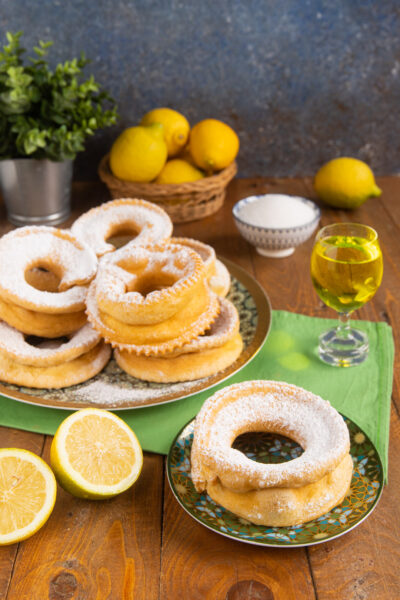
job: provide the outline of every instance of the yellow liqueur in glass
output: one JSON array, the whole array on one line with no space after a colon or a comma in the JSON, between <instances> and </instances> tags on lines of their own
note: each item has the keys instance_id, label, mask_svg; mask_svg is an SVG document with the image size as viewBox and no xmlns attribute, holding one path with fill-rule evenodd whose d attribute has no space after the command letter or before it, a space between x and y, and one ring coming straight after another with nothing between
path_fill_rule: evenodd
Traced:
<instances>
[{"instance_id":1,"label":"yellow liqueur in glass","mask_svg":"<svg viewBox=\"0 0 400 600\"><path fill-rule=\"evenodd\" d=\"M383 267L382 255L376 231L370 227L354 223L339 223L324 227L317 233L311 257L311 277L315 290L324 303L339 313L339 326L321 335L319 341L319 354L321 359L330 364L337 366L350 366L363 362L368 354L368 339L365 333L350 326L350 314L370 300L374 295L382 281Z\"/></svg>"}]
</instances>

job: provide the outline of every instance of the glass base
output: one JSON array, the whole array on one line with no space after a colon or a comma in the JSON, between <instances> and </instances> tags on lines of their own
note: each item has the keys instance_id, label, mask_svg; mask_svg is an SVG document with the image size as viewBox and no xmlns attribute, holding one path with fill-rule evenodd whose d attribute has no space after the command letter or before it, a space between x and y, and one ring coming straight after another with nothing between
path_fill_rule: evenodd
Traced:
<instances>
[{"instance_id":1,"label":"glass base","mask_svg":"<svg viewBox=\"0 0 400 600\"><path fill-rule=\"evenodd\" d=\"M347 330L345 337L338 335L338 329L334 328L322 334L319 338L319 355L322 361L333 366L348 367L364 362L368 355L369 345L367 334L359 330L351 328Z\"/></svg>"}]
</instances>

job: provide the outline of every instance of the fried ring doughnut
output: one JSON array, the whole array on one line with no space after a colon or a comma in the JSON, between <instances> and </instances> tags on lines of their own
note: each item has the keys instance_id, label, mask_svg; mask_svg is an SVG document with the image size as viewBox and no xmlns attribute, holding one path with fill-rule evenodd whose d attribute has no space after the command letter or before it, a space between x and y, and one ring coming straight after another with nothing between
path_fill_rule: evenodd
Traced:
<instances>
[{"instance_id":1,"label":"fried ring doughnut","mask_svg":"<svg viewBox=\"0 0 400 600\"><path fill-rule=\"evenodd\" d=\"M27 343L21 333L17 332L5 323L0 323L0 379L5 382L25 387L54 389L66 387L86 381L101 371L107 363L111 355L111 348L101 340L99 335L88 325L74 334L70 340L56 347L49 347L48 340L43 347L34 347ZM8 343L10 339L10 349Z\"/></svg>"},{"instance_id":2,"label":"fried ring doughnut","mask_svg":"<svg viewBox=\"0 0 400 600\"><path fill-rule=\"evenodd\" d=\"M77 312L84 310L85 306L86 286L95 276L97 268L97 259L92 250L67 231L45 226L29 226L14 230L3 236L0 240L0 297L6 302L31 310L48 314L57 314ZM57 293L43 291L29 284L25 277L25 273L37 267L44 268L54 273L60 280Z\"/></svg>"},{"instance_id":3,"label":"fried ring doughnut","mask_svg":"<svg viewBox=\"0 0 400 600\"><path fill-rule=\"evenodd\" d=\"M213 271L209 279L209 283L210 287L217 295L221 297L225 297L228 293L230 289L231 285L231 277L229 272L226 266L218 259L216 259Z\"/></svg>"},{"instance_id":4,"label":"fried ring doughnut","mask_svg":"<svg viewBox=\"0 0 400 600\"><path fill-rule=\"evenodd\" d=\"M141 380L166 383L170 382L189 381L212 375L226 368L233 363L240 354L243 347L242 339L239 333L239 318L236 308L230 301L220 298L219 300L221 309L219 314L205 334L199 336L174 352L159 357L151 356L140 356L118 349L114 351L115 360L121 368L129 374Z\"/></svg>"},{"instance_id":5,"label":"fried ring doughnut","mask_svg":"<svg viewBox=\"0 0 400 600\"><path fill-rule=\"evenodd\" d=\"M75 358L90 350L100 342L101 338L98 332L93 329L91 325L87 323L67 340L59 344L53 339L42 340L38 347L27 342L23 333L10 326L3 321L0 321L0 350L4 352L9 358L21 364L33 366L44 367L57 365Z\"/></svg>"},{"instance_id":6,"label":"fried ring doughnut","mask_svg":"<svg viewBox=\"0 0 400 600\"><path fill-rule=\"evenodd\" d=\"M106 314L129 325L139 325L156 324L176 315L195 296L201 293L205 276L205 270L201 259L195 251L176 244L155 245L126 247L106 256L101 260L96 279L96 300L101 311Z\"/></svg>"},{"instance_id":7,"label":"fried ring doughnut","mask_svg":"<svg viewBox=\"0 0 400 600\"><path fill-rule=\"evenodd\" d=\"M170 217L160 206L141 199L124 198L122 199L112 200L94 208L83 214L74 222L71 228L72 233L89 245L99 257L115 250L115 246L107 241L113 236L124 233L136 234L135 238L126 245L144 245L150 243L159 243L167 240L171 237L173 227Z\"/></svg>"},{"instance_id":8,"label":"fried ring doughnut","mask_svg":"<svg viewBox=\"0 0 400 600\"><path fill-rule=\"evenodd\" d=\"M217 296L210 291L205 281L203 281L198 293L192 298L187 303L179 312L159 323L139 325L128 325L101 311L96 303L96 282L91 283L87 297L87 311L88 319L96 330L113 346L136 354L157 355L168 353L182 346L207 329L218 313L219 305Z\"/></svg>"},{"instance_id":9,"label":"fried ring doughnut","mask_svg":"<svg viewBox=\"0 0 400 600\"><path fill-rule=\"evenodd\" d=\"M319 480L301 487L285 488L270 488L239 493L225 488L218 480L208 483L207 492L213 500L238 516L256 524L273 527L285 527L300 524L322 516L341 503L348 492L352 476L353 464L351 456L347 454L337 467Z\"/></svg>"},{"instance_id":10,"label":"fried ring doughnut","mask_svg":"<svg viewBox=\"0 0 400 600\"><path fill-rule=\"evenodd\" d=\"M243 347L243 343L240 333L220 346L186 354L182 353L173 357L163 356L143 356L116 349L114 355L117 363L121 369L136 378L141 380L160 383L171 383L195 380L210 376L230 366L239 356Z\"/></svg>"},{"instance_id":11,"label":"fried ring doughnut","mask_svg":"<svg viewBox=\"0 0 400 600\"><path fill-rule=\"evenodd\" d=\"M61 314L48 314L31 310L12 304L6 302L0 298L0 318L13 327L26 334L41 337L55 338L68 335L81 328L87 321L86 314L84 310L76 312Z\"/></svg>"},{"instance_id":12,"label":"fried ring doughnut","mask_svg":"<svg viewBox=\"0 0 400 600\"><path fill-rule=\"evenodd\" d=\"M349 434L343 418L328 402L310 392L296 386L278 382L260 380L234 384L218 392L206 401L196 419L196 430L192 453L193 463L192 474L196 487L202 487L210 477L218 477L224 486L238 492L271 487L296 487L315 482L338 465L349 451ZM280 464L263 464L252 461L231 447L236 437L242 433L252 431L266 431L281 434L293 439L304 448L303 454L294 460Z\"/></svg>"},{"instance_id":13,"label":"fried ring doughnut","mask_svg":"<svg viewBox=\"0 0 400 600\"><path fill-rule=\"evenodd\" d=\"M352 476L352 461L349 455L349 434L344 420L332 406L321 398L296 386L273 381L249 381L229 386L216 393L205 402L196 419L191 458L191 471L194 484L198 491L206 490L213 499L235 513L256 523L268 525L286 525L299 523L316 517L337 505L347 493ZM238 435L251 431L265 431L284 435L297 441L304 449L303 454L292 461L276 464L263 464L253 461L231 446Z\"/></svg>"},{"instance_id":14,"label":"fried ring doughnut","mask_svg":"<svg viewBox=\"0 0 400 600\"><path fill-rule=\"evenodd\" d=\"M215 250L209 245L194 239L188 238L172 237L169 243L175 243L189 247L196 251L202 259L206 270L207 279L211 290L219 296L225 297L229 291L231 283L230 275L228 270L222 262L216 258Z\"/></svg>"}]
</instances>

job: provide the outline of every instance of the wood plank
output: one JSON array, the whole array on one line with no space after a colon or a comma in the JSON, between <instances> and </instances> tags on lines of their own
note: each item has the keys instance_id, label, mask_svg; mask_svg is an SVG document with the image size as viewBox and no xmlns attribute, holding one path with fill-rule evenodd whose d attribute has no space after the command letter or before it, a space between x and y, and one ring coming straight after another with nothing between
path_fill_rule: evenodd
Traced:
<instances>
[{"instance_id":1,"label":"wood plank","mask_svg":"<svg viewBox=\"0 0 400 600\"><path fill-rule=\"evenodd\" d=\"M310 559L318 600L330 600L339 599L354 600L374 598L381 600L393 600L400 597L400 506L398 500L400 492L400 465L398 458L400 451L400 421L393 408L392 414L389 459L389 484L385 487L381 499L373 513L355 529L340 538L309 549Z\"/></svg>"},{"instance_id":2,"label":"wood plank","mask_svg":"<svg viewBox=\"0 0 400 600\"><path fill-rule=\"evenodd\" d=\"M174 600L178 598L194 600L235 600L239 598L249 600L311 600L315 597L306 554L303 549L264 548L245 544L229 539L210 531L195 521L181 509L166 483L166 489L164 509L163 548L162 557L160 599L165 600Z\"/></svg>"},{"instance_id":3,"label":"wood plank","mask_svg":"<svg viewBox=\"0 0 400 600\"><path fill-rule=\"evenodd\" d=\"M163 467L162 457L146 453L142 473L133 488L111 500L103 501L91 501L77 499L58 487L56 505L48 521L40 531L20 545L7 600L64 600L68 598L78 598L94 600L118 599L125 600L155 600L159 598L159 578ZM43 457L48 463L51 438L47 438Z\"/></svg>"},{"instance_id":4,"label":"wood plank","mask_svg":"<svg viewBox=\"0 0 400 600\"><path fill-rule=\"evenodd\" d=\"M0 447L5 448L22 448L31 451L38 455L42 453L44 441L44 436L37 434L9 428L0 427ZM6 598L10 582L13 573L14 563L17 555L19 544L11 544L13 545L0 547L0 598Z\"/></svg>"}]
</instances>

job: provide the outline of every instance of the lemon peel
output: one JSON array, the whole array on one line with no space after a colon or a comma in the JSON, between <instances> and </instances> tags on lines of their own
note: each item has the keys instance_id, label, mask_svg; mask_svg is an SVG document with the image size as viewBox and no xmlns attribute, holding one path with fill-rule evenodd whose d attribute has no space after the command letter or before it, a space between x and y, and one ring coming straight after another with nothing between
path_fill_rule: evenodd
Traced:
<instances>
[{"instance_id":1,"label":"lemon peel","mask_svg":"<svg viewBox=\"0 0 400 600\"><path fill-rule=\"evenodd\" d=\"M319 198L328 205L338 208L351 209L359 207L368 199L372 197L379 197L383 191L376 184L373 173L369 166L361 160L350 157L341 157L332 160L323 165L316 174L314 180L314 188Z\"/></svg>"},{"instance_id":2,"label":"lemon peel","mask_svg":"<svg viewBox=\"0 0 400 600\"><path fill-rule=\"evenodd\" d=\"M156 179L156 183L163 184L177 184L194 181L204 178L205 174L193 165L185 160L179 158L168 160L167 162Z\"/></svg>"},{"instance_id":3,"label":"lemon peel","mask_svg":"<svg viewBox=\"0 0 400 600\"><path fill-rule=\"evenodd\" d=\"M216 119L204 119L196 124L191 130L190 139L190 153L196 165L207 172L212 172L222 170L232 163L238 154L240 142L236 133L230 126L223 122Z\"/></svg>"},{"instance_id":4,"label":"lemon peel","mask_svg":"<svg viewBox=\"0 0 400 600\"><path fill-rule=\"evenodd\" d=\"M164 129L162 124L158 123L154 123L146 126L136 126L125 129L117 138L114 142L111 148L109 162L111 171L116 177L126 181L141 182L150 182L159 174L167 159L167 146L164 139Z\"/></svg>"},{"instance_id":5,"label":"lemon peel","mask_svg":"<svg viewBox=\"0 0 400 600\"><path fill-rule=\"evenodd\" d=\"M27 450L18 448L0 448L0 546L19 542L33 535L45 524L53 510L56 498L56 480L52 471L45 461L35 454Z\"/></svg>"},{"instance_id":6,"label":"lemon peel","mask_svg":"<svg viewBox=\"0 0 400 600\"><path fill-rule=\"evenodd\" d=\"M132 429L121 419L114 414L103 409L88 408L79 410L72 414L63 421L57 430L52 443L50 457L52 467L58 481L63 488L75 496L88 499L103 499L115 496L126 490L134 484L141 472L143 461L142 449Z\"/></svg>"},{"instance_id":7,"label":"lemon peel","mask_svg":"<svg viewBox=\"0 0 400 600\"><path fill-rule=\"evenodd\" d=\"M156 123L162 124L164 128L164 138L167 146L168 156L169 158L175 156L183 149L187 142L189 137L190 127L189 123L184 115L173 109L164 107L160 107L152 110L145 114L142 119L140 125L148 125Z\"/></svg>"}]
</instances>

